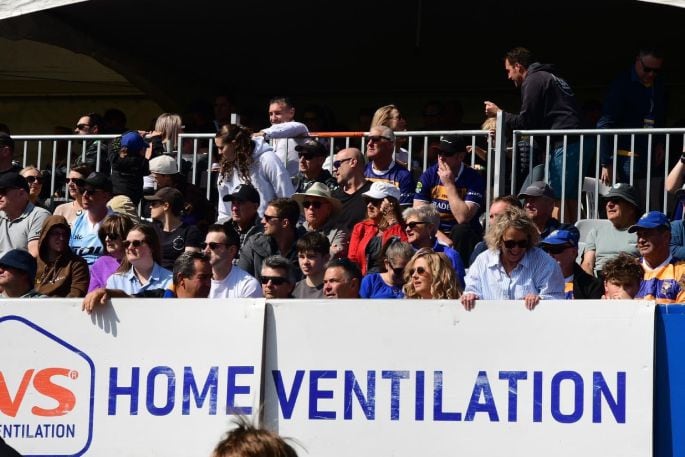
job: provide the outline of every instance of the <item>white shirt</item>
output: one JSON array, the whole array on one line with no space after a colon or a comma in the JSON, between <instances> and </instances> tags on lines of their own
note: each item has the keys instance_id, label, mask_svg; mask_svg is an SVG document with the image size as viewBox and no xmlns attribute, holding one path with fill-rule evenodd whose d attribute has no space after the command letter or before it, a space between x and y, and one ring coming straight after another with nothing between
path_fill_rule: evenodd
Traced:
<instances>
[{"instance_id":1,"label":"white shirt","mask_svg":"<svg viewBox=\"0 0 685 457\"><path fill-rule=\"evenodd\" d=\"M242 269L233 265L230 272L222 281L211 279L211 287L208 298L258 298L263 297L261 286L257 280Z\"/></svg>"}]
</instances>

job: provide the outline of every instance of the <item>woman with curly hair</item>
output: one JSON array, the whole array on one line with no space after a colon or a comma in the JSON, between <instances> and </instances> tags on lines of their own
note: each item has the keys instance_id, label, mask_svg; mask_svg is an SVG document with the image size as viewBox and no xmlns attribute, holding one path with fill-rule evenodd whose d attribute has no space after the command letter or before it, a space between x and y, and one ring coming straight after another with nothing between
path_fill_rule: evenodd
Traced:
<instances>
[{"instance_id":1,"label":"woman with curly hair","mask_svg":"<svg viewBox=\"0 0 685 457\"><path fill-rule=\"evenodd\" d=\"M470 267L465 279L466 286L461 301L466 310L473 309L476 300L524 300L526 308L531 310L539 303L540 299L565 299L565 281L558 263L540 248L536 247L539 240L539 233L536 226L523 210L515 207L509 207L494 220L485 236L488 250L479 255Z\"/></svg>"},{"instance_id":2,"label":"woman with curly hair","mask_svg":"<svg viewBox=\"0 0 685 457\"><path fill-rule=\"evenodd\" d=\"M454 270L450 261L443 253L437 253L429 248L421 248L414 255L406 266L404 272L404 293L406 298L437 299L452 299L459 298L462 292Z\"/></svg>"},{"instance_id":3,"label":"woman with curly hair","mask_svg":"<svg viewBox=\"0 0 685 457\"><path fill-rule=\"evenodd\" d=\"M225 202L222 198L232 193L242 184L250 184L256 188L260 195L260 204L257 212L262 216L269 202L276 198L287 198L292 196L295 192L288 173L285 167L262 137L252 137L252 130L239 125L224 125L216 135L215 142L220 159L218 185L219 198L218 205L218 219L228 219L231 215L231 209L230 202Z\"/></svg>"}]
</instances>

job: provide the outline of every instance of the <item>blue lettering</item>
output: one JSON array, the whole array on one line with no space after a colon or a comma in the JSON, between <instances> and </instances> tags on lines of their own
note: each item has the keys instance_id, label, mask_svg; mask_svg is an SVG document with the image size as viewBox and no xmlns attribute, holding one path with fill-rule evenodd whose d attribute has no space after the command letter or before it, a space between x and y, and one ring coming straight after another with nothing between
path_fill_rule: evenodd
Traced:
<instances>
[{"instance_id":1,"label":"blue lettering","mask_svg":"<svg viewBox=\"0 0 685 457\"><path fill-rule=\"evenodd\" d=\"M490 385L485 371L480 371L475 382L471 398L465 416L465 421L473 421L476 412L487 412L489 416L490 421L498 423L499 419ZM482 393L484 403L479 402Z\"/></svg>"},{"instance_id":2,"label":"blue lettering","mask_svg":"<svg viewBox=\"0 0 685 457\"><path fill-rule=\"evenodd\" d=\"M601 412L601 398L604 397L617 423L625 423L626 405L626 372L617 372L616 391L616 395L613 396L601 372L593 372L593 423L601 423L602 419Z\"/></svg>"},{"instance_id":3,"label":"blue lettering","mask_svg":"<svg viewBox=\"0 0 685 457\"><path fill-rule=\"evenodd\" d=\"M302 383L304 376L304 370L296 370L295 377L289 396L286 395L285 388L280 370L274 370L272 373L279 403L284 419L291 419L293 411Z\"/></svg>"},{"instance_id":4,"label":"blue lettering","mask_svg":"<svg viewBox=\"0 0 685 457\"><path fill-rule=\"evenodd\" d=\"M216 415L217 405L218 371L218 367L210 367L210 369L200 394L193 372L192 367L184 367L183 384L182 415L190 415L190 408L191 398L193 399L197 408L201 408L209 395L209 415Z\"/></svg>"},{"instance_id":5,"label":"blue lettering","mask_svg":"<svg viewBox=\"0 0 685 457\"><path fill-rule=\"evenodd\" d=\"M584 405L583 404L583 389L584 383L580 374L574 371L561 371L552 377L551 390L551 412L554 419L561 423L572 423L576 422L582 417ZM560 409L560 383L565 380L569 380L573 382L575 387L574 392L574 409L572 413L568 414L564 414Z\"/></svg>"},{"instance_id":6,"label":"blue lettering","mask_svg":"<svg viewBox=\"0 0 685 457\"><path fill-rule=\"evenodd\" d=\"M527 380L527 372L523 371L499 371L499 380L508 380L508 422L517 422L517 402L518 380Z\"/></svg>"},{"instance_id":7,"label":"blue lettering","mask_svg":"<svg viewBox=\"0 0 685 457\"><path fill-rule=\"evenodd\" d=\"M434 371L434 386L433 391L434 403L433 416L435 421L461 421L461 412L443 412L443 396L442 392L443 388L443 371Z\"/></svg>"},{"instance_id":8,"label":"blue lettering","mask_svg":"<svg viewBox=\"0 0 685 457\"><path fill-rule=\"evenodd\" d=\"M416 371L416 385L415 420L420 421L424 421L424 410L425 388L424 377L425 379L424 371Z\"/></svg>"},{"instance_id":9,"label":"blue lettering","mask_svg":"<svg viewBox=\"0 0 685 457\"><path fill-rule=\"evenodd\" d=\"M254 366L233 366L228 368L227 406L227 413L240 415L241 414L247 415L252 414L252 408L248 406L245 407L235 406L235 395L245 395L249 394L251 390L249 385L242 385L240 386L236 385L236 377L239 375L250 375L254 374Z\"/></svg>"},{"instance_id":10,"label":"blue lettering","mask_svg":"<svg viewBox=\"0 0 685 457\"><path fill-rule=\"evenodd\" d=\"M375 371L367 371L367 394L365 396L358 383L352 370L345 370L344 402L344 420L352 420L352 409L353 393L359 403L366 418L370 420L375 420L375 388L376 378Z\"/></svg>"},{"instance_id":11,"label":"blue lettering","mask_svg":"<svg viewBox=\"0 0 685 457\"><path fill-rule=\"evenodd\" d=\"M111 366L109 376L109 390L108 415L116 415L116 401L118 396L130 395L130 415L137 415L138 413L139 376L140 368L138 367L132 367L131 372L131 387L121 387L117 385L118 373L118 368Z\"/></svg>"},{"instance_id":12,"label":"blue lettering","mask_svg":"<svg viewBox=\"0 0 685 457\"><path fill-rule=\"evenodd\" d=\"M542 422L542 390L543 392L542 383L543 379L542 375L543 373L539 371L535 371L533 374L533 422Z\"/></svg>"},{"instance_id":13,"label":"blue lettering","mask_svg":"<svg viewBox=\"0 0 685 457\"><path fill-rule=\"evenodd\" d=\"M146 405L149 412L155 416L161 416L168 415L173 409L175 402L175 374L172 368L165 366L159 366L154 368L148 373L147 380ZM163 406L157 407L154 403L155 380L158 375L167 377L167 386L166 393L167 395L166 402Z\"/></svg>"},{"instance_id":14,"label":"blue lettering","mask_svg":"<svg viewBox=\"0 0 685 457\"><path fill-rule=\"evenodd\" d=\"M310 371L309 392L309 419L335 419L336 415L335 411L320 411L318 408L318 403L319 399L333 399L333 390L319 390L318 383L319 379L337 379L337 371L315 370Z\"/></svg>"},{"instance_id":15,"label":"blue lettering","mask_svg":"<svg viewBox=\"0 0 685 457\"><path fill-rule=\"evenodd\" d=\"M391 420L399 420L400 412L400 379L409 379L409 371L404 371L384 370L382 373L382 379L391 379Z\"/></svg>"}]
</instances>

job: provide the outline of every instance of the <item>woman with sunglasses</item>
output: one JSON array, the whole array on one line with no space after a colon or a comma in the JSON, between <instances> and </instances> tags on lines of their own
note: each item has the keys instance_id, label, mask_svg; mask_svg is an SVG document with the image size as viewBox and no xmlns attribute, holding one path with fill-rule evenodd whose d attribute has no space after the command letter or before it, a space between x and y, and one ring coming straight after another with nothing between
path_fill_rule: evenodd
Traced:
<instances>
[{"instance_id":1,"label":"woman with sunglasses","mask_svg":"<svg viewBox=\"0 0 685 457\"><path fill-rule=\"evenodd\" d=\"M295 192L289 175L284 165L278 158L271 147L262 136L252 137L252 130L239 125L224 125L216 135L215 143L220 160L218 184L218 220L227 219L231 217L231 204L223 199L226 195L233 194L241 184L252 184L258 191L260 195L260 205L258 209L258 214L263 215L268 203L276 198L287 198L292 196Z\"/></svg>"},{"instance_id":2,"label":"woman with sunglasses","mask_svg":"<svg viewBox=\"0 0 685 457\"><path fill-rule=\"evenodd\" d=\"M87 292L91 292L96 289L105 287L107 280L119 267L125 255L125 251L123 243L128 233L134 225L133 221L129 217L122 214L111 214L103 220L98 231L98 236L100 241L105 248L106 254L99 257L92 265L90 271L90 283Z\"/></svg>"},{"instance_id":3,"label":"woman with sunglasses","mask_svg":"<svg viewBox=\"0 0 685 457\"><path fill-rule=\"evenodd\" d=\"M90 167L84 165L72 167L66 180L67 188L71 202L64 203L56 207L53 214L65 217L70 226L72 226L76 218L83 213L82 198L82 189L84 185L84 180L91 172Z\"/></svg>"},{"instance_id":4,"label":"woman with sunglasses","mask_svg":"<svg viewBox=\"0 0 685 457\"><path fill-rule=\"evenodd\" d=\"M414 249L409 243L401 241L399 238L393 237L385 244L380 256L381 272L369 274L363 277L359 293L361 298L385 298L390 299L403 298L404 294L402 289L404 284L404 269L414 254Z\"/></svg>"},{"instance_id":5,"label":"woman with sunglasses","mask_svg":"<svg viewBox=\"0 0 685 457\"><path fill-rule=\"evenodd\" d=\"M139 224L131 228L122 244L125 250L125 254L119 267L107 280L106 289L113 289L121 291L128 295L134 295L144 291L156 289L166 289L172 280L172 272L160 266L161 256L161 250L158 238L154 228L148 224Z\"/></svg>"},{"instance_id":6,"label":"woman with sunglasses","mask_svg":"<svg viewBox=\"0 0 685 457\"><path fill-rule=\"evenodd\" d=\"M35 290L41 294L52 297L85 297L89 282L89 273L88 266L85 260L71 251L68 245L71 233L70 227L64 217L52 215L45 220L39 239L39 255L37 259L37 269L35 279Z\"/></svg>"},{"instance_id":7,"label":"woman with sunglasses","mask_svg":"<svg viewBox=\"0 0 685 457\"><path fill-rule=\"evenodd\" d=\"M458 299L462 291L450 261L444 253L437 253L429 248L421 248L415 253L406 266L404 272L404 294L406 298L417 299Z\"/></svg>"},{"instance_id":8,"label":"woman with sunglasses","mask_svg":"<svg viewBox=\"0 0 685 457\"><path fill-rule=\"evenodd\" d=\"M31 164L20 171L20 175L24 177L28 183L29 187L29 200L33 205L45 208L45 201L40 196L43 186L43 173Z\"/></svg>"},{"instance_id":9,"label":"woman with sunglasses","mask_svg":"<svg viewBox=\"0 0 685 457\"><path fill-rule=\"evenodd\" d=\"M391 237L396 237L404 241L408 240L404 229L399 201L400 195L400 190L392 184L383 182L373 182L369 191L362 194L367 208L367 219L357 223L353 228L349 246L348 255L351 260L359 265L363 275L370 271L375 272L379 270L380 265L376 265L381 249Z\"/></svg>"},{"instance_id":10,"label":"woman with sunglasses","mask_svg":"<svg viewBox=\"0 0 685 457\"><path fill-rule=\"evenodd\" d=\"M515 207L509 207L494 219L485 237L489 249L479 255L469 269L465 279L466 285L461 301L466 311L474 308L476 300L523 300L527 309L532 310L539 303L540 299L565 299L565 281L558 263L540 248L536 247L539 240L539 233L534 223L523 210Z\"/></svg>"}]
</instances>

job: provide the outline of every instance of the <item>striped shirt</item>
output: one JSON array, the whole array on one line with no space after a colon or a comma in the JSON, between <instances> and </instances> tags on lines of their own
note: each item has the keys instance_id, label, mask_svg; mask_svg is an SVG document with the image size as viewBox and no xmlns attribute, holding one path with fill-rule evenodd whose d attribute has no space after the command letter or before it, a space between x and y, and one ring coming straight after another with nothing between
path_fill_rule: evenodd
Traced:
<instances>
[{"instance_id":1,"label":"striped shirt","mask_svg":"<svg viewBox=\"0 0 685 457\"><path fill-rule=\"evenodd\" d=\"M634 299L654 300L658 304L685 303L685 289L680 285L680 281L685 279L685 261L677 259L670 257L660 265L653 269L646 265L643 258L641 263L645 273L638 292Z\"/></svg>"},{"instance_id":2,"label":"striped shirt","mask_svg":"<svg viewBox=\"0 0 685 457\"><path fill-rule=\"evenodd\" d=\"M565 299L565 281L560 268L556 261L541 249L535 247L528 250L515 268L508 275L500 261L500 251L493 251L489 249L479 255L469 269L465 279L466 285L464 293L473 293L481 300L519 300L530 294L538 295L542 299Z\"/></svg>"}]
</instances>

